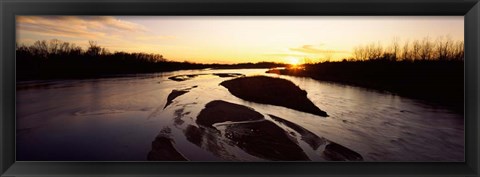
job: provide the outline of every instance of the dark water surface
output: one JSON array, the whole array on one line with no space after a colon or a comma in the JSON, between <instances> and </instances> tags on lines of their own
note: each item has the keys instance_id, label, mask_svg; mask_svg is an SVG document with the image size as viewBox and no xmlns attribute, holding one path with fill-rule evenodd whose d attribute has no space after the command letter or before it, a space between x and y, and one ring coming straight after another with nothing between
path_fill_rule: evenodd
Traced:
<instances>
[{"instance_id":1,"label":"dark water surface","mask_svg":"<svg viewBox=\"0 0 480 177\"><path fill-rule=\"evenodd\" d=\"M463 115L453 111L421 101L361 88L303 78L265 74L266 69L238 69L236 70L194 70L101 79L21 82L17 84L17 161L78 160L105 161L146 161L148 153L152 150L152 143L159 134L167 132L174 141L176 149L189 160L200 161L234 160L243 161L261 161L266 160L248 153L234 145L220 141L215 149L201 148L190 135L200 132L194 129L197 125L195 121L197 116L206 104L214 100L221 100L250 107L281 127L284 127L268 115L274 115L294 123L319 136L342 145L360 154L365 161L464 161L464 122ZM293 82L308 93L307 97L318 107L329 114L326 118L282 107L245 101L230 94L226 88L218 84L232 77L220 77L209 73L238 73L246 75L265 75L284 78ZM310 160L325 160L306 143L298 143ZM184 81L175 81L168 78L174 75L204 74ZM168 96L172 90L189 90L172 99L170 104L166 105ZM228 122L215 125L220 130L228 125Z\"/></svg>"}]
</instances>

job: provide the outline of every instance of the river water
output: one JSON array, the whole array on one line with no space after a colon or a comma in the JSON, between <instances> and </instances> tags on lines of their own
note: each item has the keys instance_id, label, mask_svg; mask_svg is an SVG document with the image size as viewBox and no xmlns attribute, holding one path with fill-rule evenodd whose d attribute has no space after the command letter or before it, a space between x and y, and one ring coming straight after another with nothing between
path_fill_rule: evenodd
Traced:
<instances>
[{"instance_id":1,"label":"river water","mask_svg":"<svg viewBox=\"0 0 480 177\"><path fill-rule=\"evenodd\" d=\"M109 78L77 80L31 81L17 83L17 140L17 161L145 161L155 138L161 131L168 130L175 142L175 148L187 158L194 161L222 161L226 160L259 161L265 160L248 154L233 146L224 148L242 158L228 159L188 141L184 130L189 125L195 125L196 116L209 101L221 100L250 107L264 115L273 114L299 125L319 136L340 144L362 155L365 161L464 161L464 115L423 101L406 98L388 93L335 83L318 81L307 78L266 74L266 69L236 69L234 70L187 70L163 73L134 75ZM203 75L181 82L168 79L168 77L187 74L210 74L212 73L239 73L247 75L264 75L288 79L308 92L307 96L318 107L328 113L329 117L321 117L283 107L256 103L245 101L232 95L218 83L233 78ZM191 88L189 92L174 99L172 103L165 108L167 97L172 90ZM319 160L314 152L310 152L300 144L311 160Z\"/></svg>"}]
</instances>

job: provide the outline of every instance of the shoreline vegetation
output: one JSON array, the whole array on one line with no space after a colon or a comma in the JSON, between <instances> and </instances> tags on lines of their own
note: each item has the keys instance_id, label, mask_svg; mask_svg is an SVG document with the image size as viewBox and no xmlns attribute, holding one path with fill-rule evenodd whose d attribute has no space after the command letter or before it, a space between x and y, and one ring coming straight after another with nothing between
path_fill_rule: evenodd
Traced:
<instances>
[{"instance_id":1,"label":"shoreline vegetation","mask_svg":"<svg viewBox=\"0 0 480 177\"><path fill-rule=\"evenodd\" d=\"M333 62L327 61L316 63L307 63L301 66L293 66L282 69L271 69L266 73L272 73L286 75L312 78L316 80L327 81L352 85L383 91L387 91L392 93L433 102L442 106L446 106L454 109L455 111L463 113L464 105L464 43L461 41L453 41L447 38L440 38L435 41L430 40L428 37L421 41L417 40L410 43L408 41L400 44L396 38L392 41L391 45L385 48L382 45L373 43L368 45L359 46L354 49L352 58L343 60L339 62Z\"/></svg>"},{"instance_id":2,"label":"shoreline vegetation","mask_svg":"<svg viewBox=\"0 0 480 177\"><path fill-rule=\"evenodd\" d=\"M82 79L87 78L110 77L115 75L164 72L181 70L200 69L231 69L264 68L285 67L287 64L270 62L247 63L229 64L220 64L216 63L206 64L186 61L182 62L168 60L159 54L116 52L111 52L107 49L100 46L95 41L89 41L89 47L85 50L75 44L54 39L49 41L44 40L34 42L31 46L23 45L16 45L16 75L18 81L33 80L64 79Z\"/></svg>"},{"instance_id":3,"label":"shoreline vegetation","mask_svg":"<svg viewBox=\"0 0 480 177\"><path fill-rule=\"evenodd\" d=\"M286 68L284 69L269 69L268 73L296 76L353 85L392 93L433 102L442 106L452 107L456 111L463 112L464 92L464 54L463 41L453 41L448 38L439 38L434 41L427 37L422 40L400 43L396 37L388 46L375 43L355 47L352 52L352 57L341 61L334 61L324 60L320 62L311 62L306 59L302 65L290 65L282 63L267 62L230 64L207 64L188 62L169 61L159 54L112 52L93 41L89 41L89 46L86 50L74 44L57 40L44 41L37 41L30 46L22 45L16 45L16 67L17 81L55 79L77 79L107 77L126 74L148 73L195 69L235 69L258 68Z\"/></svg>"},{"instance_id":4,"label":"shoreline vegetation","mask_svg":"<svg viewBox=\"0 0 480 177\"><path fill-rule=\"evenodd\" d=\"M464 99L464 61L420 61L414 62L392 61L346 61L344 62L328 62L304 65L303 68L270 69L267 73L271 73L285 75L310 78L321 81L326 81L356 86L380 91L384 91L399 95L423 100L435 103L439 106L446 106L463 113Z\"/></svg>"}]
</instances>

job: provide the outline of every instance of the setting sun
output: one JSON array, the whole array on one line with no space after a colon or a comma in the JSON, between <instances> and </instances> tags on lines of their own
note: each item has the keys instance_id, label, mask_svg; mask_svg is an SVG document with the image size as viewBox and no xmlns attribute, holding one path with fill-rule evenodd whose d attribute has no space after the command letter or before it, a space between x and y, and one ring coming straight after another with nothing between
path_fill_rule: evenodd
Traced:
<instances>
[{"instance_id":1,"label":"setting sun","mask_svg":"<svg viewBox=\"0 0 480 177\"><path fill-rule=\"evenodd\" d=\"M295 66L300 64L300 59L296 57L288 57L287 60L288 63Z\"/></svg>"}]
</instances>

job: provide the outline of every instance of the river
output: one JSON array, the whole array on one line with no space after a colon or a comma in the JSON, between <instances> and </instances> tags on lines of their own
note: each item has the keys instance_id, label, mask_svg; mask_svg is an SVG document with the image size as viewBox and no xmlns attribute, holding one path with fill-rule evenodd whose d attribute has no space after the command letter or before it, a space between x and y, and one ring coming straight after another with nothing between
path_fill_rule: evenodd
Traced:
<instances>
[{"instance_id":1,"label":"river","mask_svg":"<svg viewBox=\"0 0 480 177\"><path fill-rule=\"evenodd\" d=\"M335 142L349 148L362 155L365 161L464 161L464 121L463 114L424 101L407 98L388 93L335 83L318 81L307 78L269 74L265 73L266 69L210 70L187 70L162 73L131 75L107 78L75 80L31 81L17 82L16 104L17 122L16 157L18 161L145 161L155 138L162 130L169 130L177 150L191 161L221 161L228 160L251 161L265 160L251 155L232 145L224 148L242 157L238 159L228 159L196 145L188 140L184 132L185 127L195 124L195 118L208 102L215 100L222 100L250 107L263 114L274 114L299 125L319 136ZM321 117L283 107L249 102L233 96L227 89L218 84L232 78L209 75L203 75L181 82L167 79L172 76L189 74L208 74L210 73L240 73L246 75L264 75L288 79L308 92L307 97L318 107L328 113L329 117ZM192 88L189 92L174 99L172 103L165 107L168 94L173 90ZM312 160L317 160L315 152L306 152Z\"/></svg>"}]
</instances>

